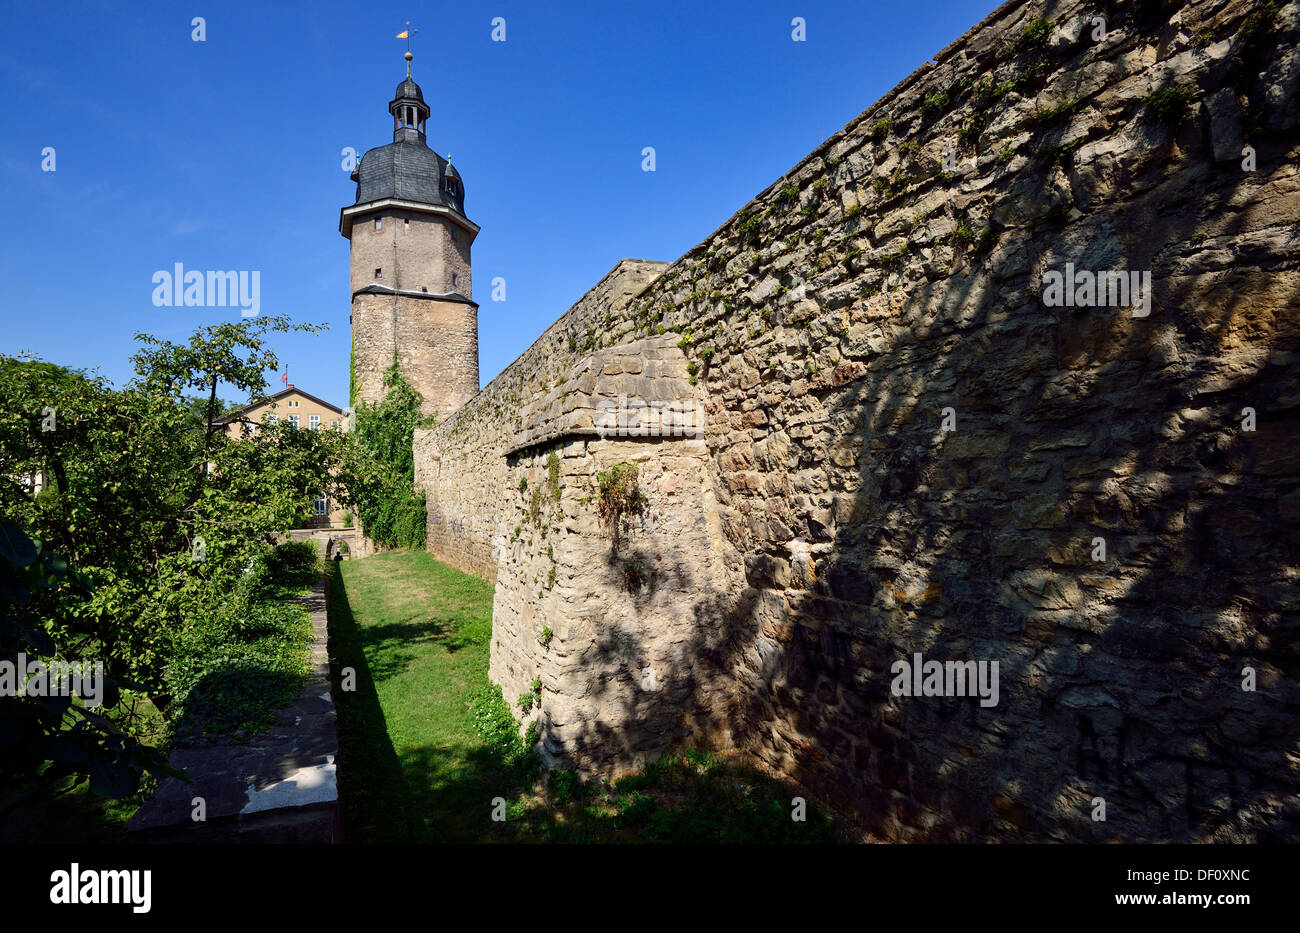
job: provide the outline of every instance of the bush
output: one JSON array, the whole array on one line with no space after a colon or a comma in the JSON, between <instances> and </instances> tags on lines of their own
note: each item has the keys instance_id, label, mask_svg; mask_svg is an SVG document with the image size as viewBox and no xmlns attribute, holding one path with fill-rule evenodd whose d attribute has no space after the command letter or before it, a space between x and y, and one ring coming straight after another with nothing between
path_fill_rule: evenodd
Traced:
<instances>
[{"instance_id":1,"label":"bush","mask_svg":"<svg viewBox=\"0 0 1300 933\"><path fill-rule=\"evenodd\" d=\"M1183 120L1196 91L1191 85L1175 85L1150 92L1145 99L1147 108L1145 116L1148 122L1159 122L1171 127L1176 126Z\"/></svg>"},{"instance_id":2,"label":"bush","mask_svg":"<svg viewBox=\"0 0 1300 933\"><path fill-rule=\"evenodd\" d=\"M265 559L272 581L283 586L302 586L314 584L321 571L321 564L319 550L313 541L298 541L285 543L274 547Z\"/></svg>"}]
</instances>

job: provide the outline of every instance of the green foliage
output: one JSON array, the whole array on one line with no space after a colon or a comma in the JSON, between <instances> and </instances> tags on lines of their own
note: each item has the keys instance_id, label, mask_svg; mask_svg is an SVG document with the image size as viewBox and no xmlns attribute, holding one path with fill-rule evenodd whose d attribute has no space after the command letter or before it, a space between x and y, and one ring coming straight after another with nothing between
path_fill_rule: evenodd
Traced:
<instances>
[{"instance_id":1,"label":"green foliage","mask_svg":"<svg viewBox=\"0 0 1300 933\"><path fill-rule=\"evenodd\" d=\"M558 502L561 494L560 475L560 460L556 452L552 451L548 456L546 460L546 467L549 489L552 499Z\"/></svg>"},{"instance_id":2,"label":"green foliage","mask_svg":"<svg viewBox=\"0 0 1300 933\"><path fill-rule=\"evenodd\" d=\"M107 764L93 755L78 762L57 762L59 742L14 758L29 763L44 755L27 781L63 780L86 764L94 792L116 795L132 791L150 760L137 741L155 738L159 715L173 734L187 712L182 701L205 676L193 670L193 652L209 647L233 657L242 649L233 636L256 640L297 634L271 607L231 614L230 606L270 601L270 584L259 594L242 571L328 487L343 435L266 425L240 440L211 422L231 406L217 396L222 384L255 400L266 398L265 372L280 368L267 340L270 333L320 329L273 316L201 327L183 344L137 333L141 348L133 358L136 378L119 390L100 378L45 362L0 357L0 512L44 553L57 548L61 560L47 568L56 575L64 560L76 570L76 585L47 585L17 613L27 633L68 662L100 662L114 693L96 719L86 718L78 736L116 730L105 747L124 755ZM276 676L289 668L277 661L293 652L290 638L242 656L250 677ZM239 708L238 718L257 714L274 697L254 691ZM21 477L42 474L47 486L35 497Z\"/></svg>"},{"instance_id":3,"label":"green foliage","mask_svg":"<svg viewBox=\"0 0 1300 933\"><path fill-rule=\"evenodd\" d=\"M872 126L870 136L872 140L878 142L884 139L887 135L891 125L890 117L884 116L877 119Z\"/></svg>"},{"instance_id":4,"label":"green foliage","mask_svg":"<svg viewBox=\"0 0 1300 933\"><path fill-rule=\"evenodd\" d=\"M872 182L873 188L882 199L888 200L906 192L910 181L908 173L903 168L897 168L887 177L875 177Z\"/></svg>"},{"instance_id":5,"label":"green foliage","mask_svg":"<svg viewBox=\"0 0 1300 933\"><path fill-rule=\"evenodd\" d=\"M920 106L919 111L923 119L933 119L945 111L948 107L950 100L949 94L941 89L925 97Z\"/></svg>"},{"instance_id":6,"label":"green foliage","mask_svg":"<svg viewBox=\"0 0 1300 933\"><path fill-rule=\"evenodd\" d=\"M1028 50L1041 48L1046 45L1051 29L1051 22L1044 17L1035 17L1028 21L1017 36L1005 44L1001 51L1001 57L1005 59L1013 57Z\"/></svg>"},{"instance_id":7,"label":"green foliage","mask_svg":"<svg viewBox=\"0 0 1300 933\"><path fill-rule=\"evenodd\" d=\"M596 478L598 486L598 513L601 521L611 532L613 550L617 553L624 527L630 522L631 518L643 514L647 497L639 490L637 465L632 463L617 463L606 471L597 473Z\"/></svg>"},{"instance_id":8,"label":"green foliage","mask_svg":"<svg viewBox=\"0 0 1300 933\"><path fill-rule=\"evenodd\" d=\"M1173 85L1150 92L1144 99L1146 107L1144 118L1149 122L1160 123L1170 127L1176 127L1183 120L1196 93L1193 85Z\"/></svg>"},{"instance_id":9,"label":"green foliage","mask_svg":"<svg viewBox=\"0 0 1300 933\"><path fill-rule=\"evenodd\" d=\"M1259 5L1246 16L1237 32L1237 45L1227 79L1229 84L1242 93L1247 92L1256 75L1263 69L1271 51L1276 48L1276 41L1273 37L1277 20L1283 5L1279 0L1270 0Z\"/></svg>"},{"instance_id":10,"label":"green foliage","mask_svg":"<svg viewBox=\"0 0 1300 933\"><path fill-rule=\"evenodd\" d=\"M645 569L642 563L636 559L630 559L622 563L622 580L624 588L629 592L638 592L645 583Z\"/></svg>"},{"instance_id":11,"label":"green foliage","mask_svg":"<svg viewBox=\"0 0 1300 933\"><path fill-rule=\"evenodd\" d=\"M313 584L322 570L316 545L309 541L282 544L256 557L240 582L211 616L192 620L178 635L176 658L167 671L166 684L172 701L168 732L172 743L180 744L236 730L255 733L271 724L276 710L293 700L309 672L306 647L312 637L310 618L304 606L286 600Z\"/></svg>"},{"instance_id":12,"label":"green foliage","mask_svg":"<svg viewBox=\"0 0 1300 933\"><path fill-rule=\"evenodd\" d=\"M540 633L539 638L540 643L544 646L548 646L553 639L554 635L553 629L549 626L544 626Z\"/></svg>"},{"instance_id":13,"label":"green foliage","mask_svg":"<svg viewBox=\"0 0 1300 933\"><path fill-rule=\"evenodd\" d=\"M1048 164L1058 164L1065 165L1069 163L1078 149L1082 146L1084 140L1080 139L1068 144L1042 147L1037 152L1038 157Z\"/></svg>"},{"instance_id":14,"label":"green foliage","mask_svg":"<svg viewBox=\"0 0 1300 933\"><path fill-rule=\"evenodd\" d=\"M547 788L553 802L560 807L566 806L587 795L587 790L583 784L577 772L571 770L555 769L550 772L547 781Z\"/></svg>"},{"instance_id":15,"label":"green foliage","mask_svg":"<svg viewBox=\"0 0 1300 933\"><path fill-rule=\"evenodd\" d=\"M379 403L359 402L355 409L355 428L348 436L347 455L339 479L344 500L353 506L366 534L382 546L423 548L426 538L426 510L424 492L414 486L413 429L432 425L433 417L423 418L420 413L422 397L402 376L394 363L384 375L385 395Z\"/></svg>"},{"instance_id":16,"label":"green foliage","mask_svg":"<svg viewBox=\"0 0 1300 933\"><path fill-rule=\"evenodd\" d=\"M909 244L905 241L897 250L882 254L879 258L880 263L886 267L898 267L909 252Z\"/></svg>"},{"instance_id":17,"label":"green foliage","mask_svg":"<svg viewBox=\"0 0 1300 933\"><path fill-rule=\"evenodd\" d=\"M958 133L959 142L963 145L975 145L988 122L988 115L986 111L975 111L963 124Z\"/></svg>"},{"instance_id":18,"label":"green foliage","mask_svg":"<svg viewBox=\"0 0 1300 933\"><path fill-rule=\"evenodd\" d=\"M1068 98L1054 105L1037 108L1032 122L1040 126L1048 126L1065 122L1082 107L1081 102L1072 98Z\"/></svg>"},{"instance_id":19,"label":"green foliage","mask_svg":"<svg viewBox=\"0 0 1300 933\"><path fill-rule=\"evenodd\" d=\"M40 790L48 791L71 777L76 785L88 781L91 790L100 796L123 797L135 792L145 773L185 776L167 766L166 756L143 744L112 721L125 722L124 683L106 676L102 707L93 710L72 697L12 695L0 696L0 739L4 752L0 759L0 785L19 800L30 799ZM12 660L23 652L31 665L76 657L66 637L58 644L49 631L71 591L85 592L89 585L84 575L12 523L0 520L0 658Z\"/></svg>"}]
</instances>

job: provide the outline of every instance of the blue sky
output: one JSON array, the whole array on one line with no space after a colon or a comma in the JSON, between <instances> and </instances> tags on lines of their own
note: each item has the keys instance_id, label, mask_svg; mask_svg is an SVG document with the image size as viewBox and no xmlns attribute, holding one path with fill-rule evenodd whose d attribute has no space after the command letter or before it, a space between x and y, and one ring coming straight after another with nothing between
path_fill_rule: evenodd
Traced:
<instances>
[{"instance_id":1,"label":"blue sky","mask_svg":"<svg viewBox=\"0 0 1300 933\"><path fill-rule=\"evenodd\" d=\"M691 248L827 137L994 8L994 0L917 0L906 4L869 2L563 3L218 2L169 3L6 4L0 14L0 184L8 218L0 233L0 284L4 297L0 352L33 351L42 358L127 381L137 330L183 341L197 325L239 317L238 308L154 307L152 275L179 262L188 269L260 271L261 311L331 325L325 334L278 336L275 346L295 385L346 406L349 337L348 244L337 231L339 209L353 200L356 189L341 166L344 146L363 151L392 141L387 104L404 74L403 41L393 38L409 19L415 27L413 73L432 109L427 141L452 157L465 182L467 215L483 228L473 247L474 296L480 303L480 375L484 385L622 257L673 260ZM506 42L491 42L491 20L505 17ZM641 171L644 146L656 148L656 172ZM506 302L491 301L490 281L506 280ZM795 16L806 20L806 42L790 39ZM206 41L193 42L191 19L205 18ZM55 172L41 171L44 148L55 148Z\"/></svg>"}]
</instances>

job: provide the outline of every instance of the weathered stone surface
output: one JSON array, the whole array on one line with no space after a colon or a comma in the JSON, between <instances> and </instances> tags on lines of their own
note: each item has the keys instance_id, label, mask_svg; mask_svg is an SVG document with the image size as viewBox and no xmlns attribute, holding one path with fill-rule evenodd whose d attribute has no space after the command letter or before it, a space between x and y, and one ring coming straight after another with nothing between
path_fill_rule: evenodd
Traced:
<instances>
[{"instance_id":1,"label":"weathered stone surface","mask_svg":"<svg viewBox=\"0 0 1300 933\"><path fill-rule=\"evenodd\" d=\"M1235 36L1249 10L1245 3L1163 3L1179 21L1148 34L1121 15L1102 44L1075 29L1095 8L1070 1L1007 3L848 125L673 265L623 262L469 404L416 442L419 477L429 494L429 546L438 556L497 580L491 672L511 703L541 678L539 718L546 759L606 774L690 738L742 747L756 764L793 778L891 839L1289 840L1300 838L1300 661L1292 648L1300 632L1299 464L1299 176L1293 86L1300 3L1285 3L1270 27L1259 73L1234 80ZM583 411L602 392L682 392L680 360L709 416L701 444L662 438L592 438L556 413ZM890 665L919 652L936 660L1000 662L1000 699L893 696ZM1074 269L1150 273L1150 308L1045 304L1045 273ZM617 556L597 514L599 472L636 462L648 513L626 529ZM1227 86L1237 107L1260 114L1253 173L1226 157L1237 136ZM1147 95L1176 84L1192 88L1189 109L1175 126L1151 119ZM1003 51L1036 15L1053 20L1046 46ZM561 495L535 502L553 452L561 464ZM1104 830L1089 817L1092 797L1108 800ZM948 146L960 164L948 177L934 167ZM1256 692L1241 690L1244 667L1260 673ZM921 103L942 91L948 103L921 116ZM956 412L956 432L941 431L944 408ZM629 586L627 561L636 559L641 583Z\"/></svg>"}]
</instances>

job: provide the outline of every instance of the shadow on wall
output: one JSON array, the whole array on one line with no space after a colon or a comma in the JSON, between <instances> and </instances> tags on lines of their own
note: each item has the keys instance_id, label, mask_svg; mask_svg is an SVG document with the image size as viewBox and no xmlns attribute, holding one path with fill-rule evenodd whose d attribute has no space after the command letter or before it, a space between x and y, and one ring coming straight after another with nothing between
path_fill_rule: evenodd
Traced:
<instances>
[{"instance_id":1,"label":"shadow on wall","mask_svg":"<svg viewBox=\"0 0 1300 933\"><path fill-rule=\"evenodd\" d=\"M790 515L791 528L822 544L814 586L770 600L782 583L764 568L795 561L787 549L750 542L749 579L759 606L743 637L763 659L743 666L745 733L767 765L794 774L889 837L1108 840L1250 839L1274 841L1298 839L1296 598L1295 409L1300 397L1295 319L1297 227L1280 254L1260 233L1261 207L1251 191L1273 179L1275 197L1296 178L1280 134L1259 134L1259 173L1248 177L1237 162L1215 165L1202 142L1203 124L1190 118L1179 126L1135 125L1139 158L1114 165L1116 189L1145 192L1134 205L1092 201L1081 224L1054 224L1043 173L1027 173L1007 197L1023 201L1024 214L987 258L969 254L948 280L915 286L860 378L842 387L812 387L839 435L795 445L788 471L824 465L829 446L856 446L857 471L832 479L834 522L827 527L811 513ZM1150 318L1135 318L1119 308L1045 308L1040 300L1041 274L1068 262L1080 269L1153 270L1156 291ZM894 698L889 665L918 651L927 659L999 661L1001 702L986 709L974 698ZM1241 689L1246 666L1257 670L1258 692ZM1258 413L1255 433L1241 430L1246 408ZM955 413L956 431L940 430L946 407ZM1196 250L1202 228L1218 249ZM1047 133L1039 150L1059 146L1060 134ZM1079 211L1067 187L1061 205ZM1092 819L1099 798L1106 821ZM1107 556L1093 560L1099 538Z\"/></svg>"},{"instance_id":2,"label":"shadow on wall","mask_svg":"<svg viewBox=\"0 0 1300 933\"><path fill-rule=\"evenodd\" d=\"M1290 840L1300 839L1300 715L1297 596L1300 450L1297 440L1300 278L1294 98L1271 101L1250 132L1258 169L1244 173L1239 159L1214 161L1208 116L1194 104L1182 119L1148 120L1142 97L1097 94L1073 106L1065 128L1042 115L990 191L962 189L967 218L983 211L995 241L960 247L950 269L937 268L930 243L901 254L862 214L844 221L874 256L843 261L850 278L901 285L854 304L842 334L797 323L788 304L770 322L784 335L805 329L810 350L835 345L844 359L807 377L807 396L793 397L794 360L760 368L761 387L737 394L721 364L707 381L711 417L732 427L711 436L710 474L728 536L743 560L745 583L734 589L695 590L690 574L656 585L691 594L697 624L659 694L631 693L624 721L597 722L572 747L579 758L627 741L628 724L658 718L653 708L684 713L683 729L742 744L766 767L794 778L889 839ZM1001 698L992 708L973 697L893 697L891 665L918 652L927 660L997 660ZM1149 317L1135 317L1124 307L1045 307L1044 272L1078 270L1150 270L1155 289ZM1231 79L1229 55L1187 77L1155 68L1156 91L1194 80L1199 99ZM846 272L774 269L782 286L820 294L843 283ZM609 661L639 649L624 632L595 648ZM895 114L890 140L926 126L927 116ZM765 395L768 421L744 425L745 400ZM804 220L792 209L771 236L796 236ZM727 241L737 255L753 243L733 226ZM1265 100L1265 80L1248 81L1249 100ZM743 308L722 321L735 334L745 326ZM1255 670L1257 690L1243 690L1243 668ZM1119 147L1096 146L1120 125ZM1114 29L1135 7L1115 4ZM961 220L955 196L943 211ZM941 429L950 407L956 430Z\"/></svg>"}]
</instances>

